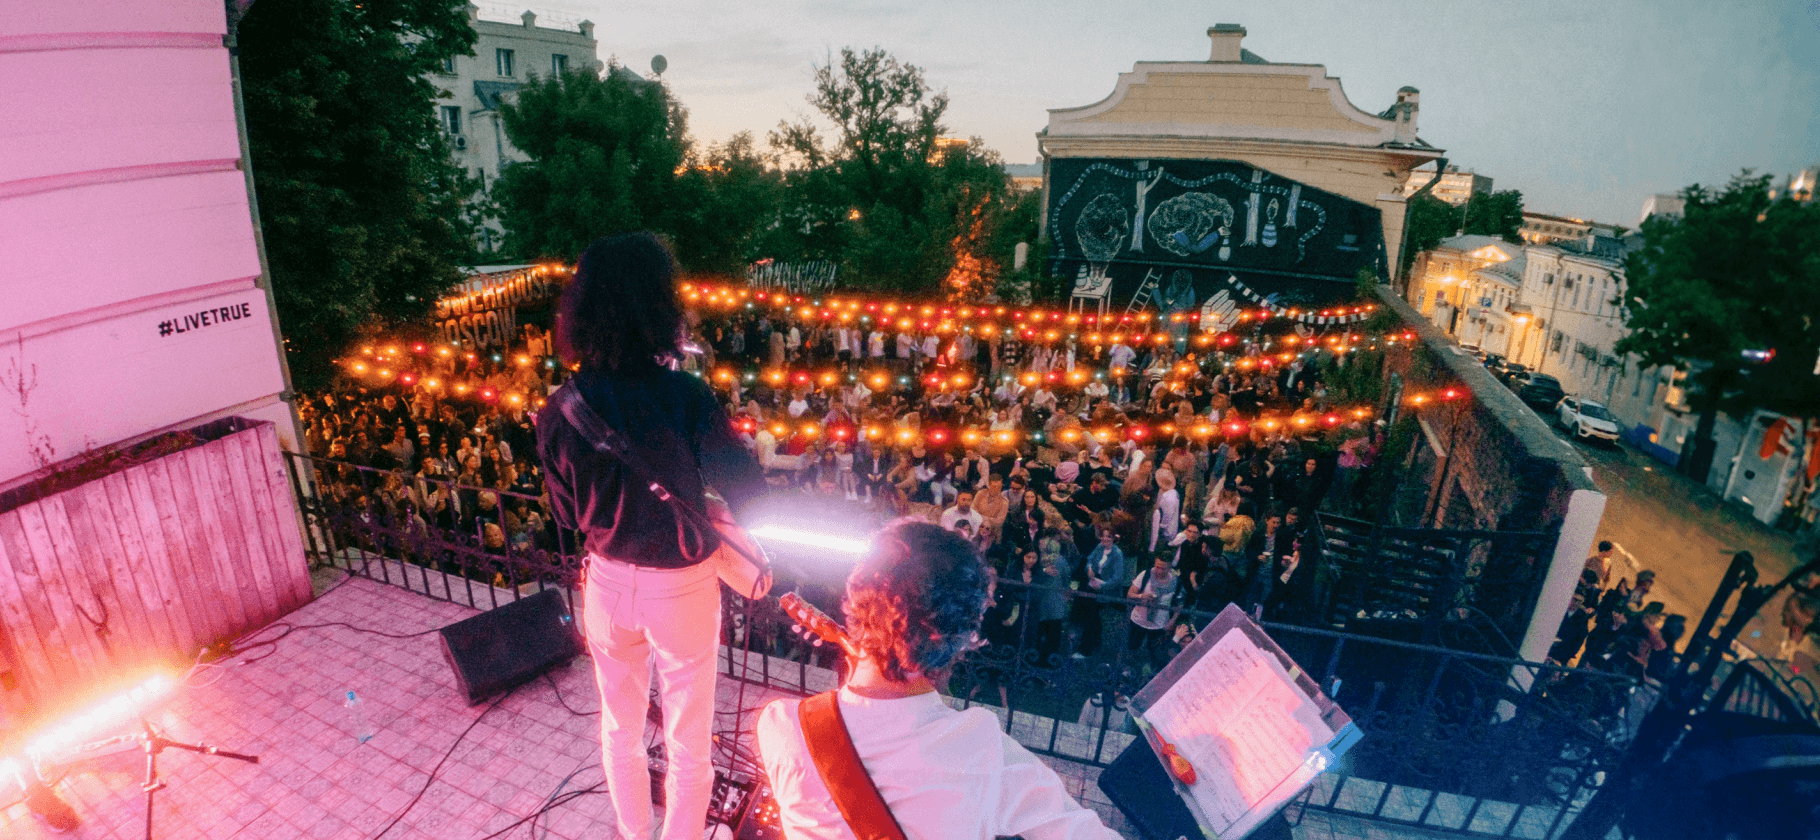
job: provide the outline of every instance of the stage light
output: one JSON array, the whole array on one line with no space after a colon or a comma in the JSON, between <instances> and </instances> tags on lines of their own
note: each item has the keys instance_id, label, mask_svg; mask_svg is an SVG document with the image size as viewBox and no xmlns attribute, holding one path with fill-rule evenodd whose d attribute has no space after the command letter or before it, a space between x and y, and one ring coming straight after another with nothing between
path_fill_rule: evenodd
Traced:
<instances>
[{"instance_id":1,"label":"stage light","mask_svg":"<svg viewBox=\"0 0 1820 840\"><path fill-rule=\"evenodd\" d=\"M129 724L146 711L151 704L171 694L177 685L168 674L155 674L129 689L71 715L29 741L25 754L38 761L96 739L113 729Z\"/></svg>"},{"instance_id":2,"label":"stage light","mask_svg":"<svg viewBox=\"0 0 1820 840\"><path fill-rule=\"evenodd\" d=\"M867 541L773 524L767 524L749 530L750 535L762 541L788 543L858 556L864 553L870 545Z\"/></svg>"}]
</instances>

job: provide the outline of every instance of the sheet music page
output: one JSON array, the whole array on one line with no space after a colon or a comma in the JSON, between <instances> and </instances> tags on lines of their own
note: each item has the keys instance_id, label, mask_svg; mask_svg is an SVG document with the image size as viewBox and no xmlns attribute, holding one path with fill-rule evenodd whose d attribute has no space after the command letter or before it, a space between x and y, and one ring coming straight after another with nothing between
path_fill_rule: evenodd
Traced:
<instances>
[{"instance_id":1,"label":"sheet music page","mask_svg":"<svg viewBox=\"0 0 1820 840\"><path fill-rule=\"evenodd\" d=\"M1226 633L1142 716L1194 766L1198 779L1189 790L1214 832L1223 833L1266 799L1286 799L1299 791L1299 787L1279 789L1304 763L1312 747L1328 745L1334 734L1277 659L1261 649L1241 631Z\"/></svg>"}]
</instances>

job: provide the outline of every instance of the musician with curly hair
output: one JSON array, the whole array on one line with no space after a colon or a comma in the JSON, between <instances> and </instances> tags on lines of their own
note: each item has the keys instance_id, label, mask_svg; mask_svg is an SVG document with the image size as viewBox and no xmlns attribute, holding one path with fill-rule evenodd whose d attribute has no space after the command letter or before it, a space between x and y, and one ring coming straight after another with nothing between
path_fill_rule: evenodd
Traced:
<instances>
[{"instance_id":1,"label":"musician with curly hair","mask_svg":"<svg viewBox=\"0 0 1820 840\"><path fill-rule=\"evenodd\" d=\"M901 520L886 527L850 575L842 605L851 644L852 675L838 691L806 700L780 699L765 706L757 724L757 738L786 836L793 840L849 840L894 834L875 825L856 826L850 815L868 780L898 835L919 840L986 840L1009 835L1035 840L1111 840L1118 836L1068 794L1056 773L1001 730L998 718L981 707L956 712L938 695L933 678L978 644L981 619L990 599L993 574L965 539L925 521ZM825 772L834 754L848 748L857 756L861 778ZM818 709L831 709L832 730L812 725Z\"/></svg>"}]
</instances>

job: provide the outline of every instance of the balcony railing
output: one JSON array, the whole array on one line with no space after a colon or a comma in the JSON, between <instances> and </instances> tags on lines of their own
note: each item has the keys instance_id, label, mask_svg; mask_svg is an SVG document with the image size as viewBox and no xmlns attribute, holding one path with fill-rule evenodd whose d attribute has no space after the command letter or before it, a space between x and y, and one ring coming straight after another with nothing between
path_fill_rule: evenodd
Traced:
<instances>
[{"instance_id":1,"label":"balcony railing","mask_svg":"<svg viewBox=\"0 0 1820 840\"><path fill-rule=\"evenodd\" d=\"M1272 637L1355 719L1365 736L1307 795L1301 805L1463 833L1554 837L1629 744L1640 684L1630 677L1315 626L1264 622ZM536 497L421 480L405 475L291 454L312 561L483 610L547 587L574 591L582 571L575 536L549 522ZM994 630L991 643L967 655L942 678L941 688L955 705L982 705L997 713L1009 732L1039 755L1103 768L1134 740L1124 704L1180 646L1171 638L1154 647L1127 650L1128 612L1139 603L1117 596L1002 580L999 598L1028 618L1040 598L1061 599L1063 619L1047 622L1018 621ZM751 604L730 595L724 599L725 674L777 689L805 694L832 686L842 665L831 648L814 646L796 635L773 597ZM840 583L784 559L774 594L794 590L836 616ZM1176 624L1203 627L1224 604L1179 611ZM1099 649L1083 649L1092 624L1098 624Z\"/></svg>"}]
</instances>

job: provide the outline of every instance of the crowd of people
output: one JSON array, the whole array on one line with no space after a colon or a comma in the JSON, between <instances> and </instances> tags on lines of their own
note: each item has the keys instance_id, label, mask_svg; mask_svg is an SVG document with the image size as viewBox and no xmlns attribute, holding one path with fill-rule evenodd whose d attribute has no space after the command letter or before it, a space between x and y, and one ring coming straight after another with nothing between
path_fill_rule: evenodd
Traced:
<instances>
[{"instance_id":1,"label":"crowd of people","mask_svg":"<svg viewBox=\"0 0 1820 840\"><path fill-rule=\"evenodd\" d=\"M702 370L725 392L729 411L779 488L871 505L890 515L923 516L972 540L1006 581L1025 585L1001 587L986 626L992 644L1036 651L1039 661L1100 655L1115 629L1135 661L1159 662L1194 630L1186 611L1215 612L1230 602L1281 620L1314 619L1320 607L1318 562L1301 563L1313 511L1324 506L1351 510L1354 492L1384 444L1381 424L1307 422L1332 411L1320 353L1268 356L1265 335L1197 354L1185 334L1170 342L1097 345L1021 341L1016 334L887 330L818 324L742 312L699 319ZM1069 592L1141 601L1137 608L1071 596Z\"/></svg>"},{"instance_id":2,"label":"crowd of people","mask_svg":"<svg viewBox=\"0 0 1820 840\"><path fill-rule=\"evenodd\" d=\"M1618 549L1611 541L1601 541L1587 561L1569 607L1548 657L1554 664L1579 666L1637 678L1659 678L1673 665L1675 644L1685 633L1685 616L1666 614L1663 602L1650 599L1656 575L1652 569L1637 570L1633 577L1618 567Z\"/></svg>"},{"instance_id":3,"label":"crowd of people","mask_svg":"<svg viewBox=\"0 0 1820 840\"><path fill-rule=\"evenodd\" d=\"M1015 337L808 325L751 311L716 316L689 313L695 348L679 362L712 383L779 494L811 494L873 521L917 515L965 535L1012 585L1001 587L987 626L993 645L1036 650L1040 661L1110 654L1108 639L1138 661L1159 663L1195 629L1188 610L1208 614L1232 602L1276 620L1314 619L1320 609L1321 573L1304 547L1315 508L1348 509L1383 443L1382 424L1295 422L1332 411L1320 355L1267 356L1265 337L1197 354L1187 341L1122 344L1027 343ZM520 344L494 352L420 352L412 381L350 376L330 391L300 399L309 453L334 462L319 472L326 502L355 515L412 530L459 532L493 553L574 547L552 522L535 449L534 409L566 377L545 331L528 325ZM818 372L814 377L766 375L783 370Z\"/></svg>"}]
</instances>

